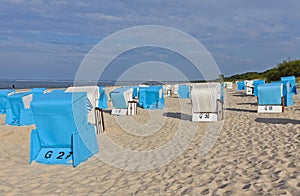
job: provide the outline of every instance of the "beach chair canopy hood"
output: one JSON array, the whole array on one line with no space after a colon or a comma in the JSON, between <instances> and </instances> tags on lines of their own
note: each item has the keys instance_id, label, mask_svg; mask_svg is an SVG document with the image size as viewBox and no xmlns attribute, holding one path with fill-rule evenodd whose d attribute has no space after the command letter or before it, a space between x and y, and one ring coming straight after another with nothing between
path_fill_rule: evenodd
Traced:
<instances>
[{"instance_id":1,"label":"beach chair canopy hood","mask_svg":"<svg viewBox=\"0 0 300 196\"><path fill-rule=\"evenodd\" d=\"M245 90L245 82L244 81L240 81L238 82L237 83L237 87L239 91Z\"/></svg>"},{"instance_id":2,"label":"beach chair canopy hood","mask_svg":"<svg viewBox=\"0 0 300 196\"><path fill-rule=\"evenodd\" d=\"M162 109L164 108L164 104L163 87L161 86L150 86L148 87L140 87L139 92L139 106L143 107L145 109Z\"/></svg>"},{"instance_id":3,"label":"beach chair canopy hood","mask_svg":"<svg viewBox=\"0 0 300 196\"><path fill-rule=\"evenodd\" d=\"M204 83L206 84L201 84L193 85L192 87L191 96L192 102L193 112L204 112L211 113L216 112L217 108L217 102L218 98L220 100L222 96L221 95L221 85L218 83Z\"/></svg>"},{"instance_id":4,"label":"beach chair canopy hood","mask_svg":"<svg viewBox=\"0 0 300 196\"><path fill-rule=\"evenodd\" d=\"M283 84L281 83L271 83L269 84L263 84L258 86L258 105L280 105L282 104L283 90Z\"/></svg>"},{"instance_id":5,"label":"beach chair canopy hood","mask_svg":"<svg viewBox=\"0 0 300 196\"><path fill-rule=\"evenodd\" d=\"M33 90L32 88L30 92L33 94L33 99L34 99L40 96L41 95L42 95L47 92L47 88L33 88Z\"/></svg>"},{"instance_id":6,"label":"beach chair canopy hood","mask_svg":"<svg viewBox=\"0 0 300 196\"><path fill-rule=\"evenodd\" d=\"M86 103L88 115L88 122L92 124L95 124L95 108L99 106L98 105L100 94L99 87L97 86L79 86L75 87L71 87L67 88L65 92L84 92L87 94L87 98Z\"/></svg>"},{"instance_id":7,"label":"beach chair canopy hood","mask_svg":"<svg viewBox=\"0 0 300 196\"><path fill-rule=\"evenodd\" d=\"M133 92L133 88L129 87L123 87L125 88L120 88L114 89L114 90L110 92L110 97L112 101L113 108L123 109L127 109L128 105L128 101L131 101L132 99Z\"/></svg>"},{"instance_id":8,"label":"beach chair canopy hood","mask_svg":"<svg viewBox=\"0 0 300 196\"><path fill-rule=\"evenodd\" d=\"M18 92L20 93L15 93L9 96L9 100L10 108L7 112L7 119L11 119L6 122L7 124L20 126L25 125L29 125L34 124L34 122L31 111L30 104L33 98L33 96L31 92Z\"/></svg>"},{"instance_id":9,"label":"beach chair canopy hood","mask_svg":"<svg viewBox=\"0 0 300 196\"><path fill-rule=\"evenodd\" d=\"M9 90L3 89L4 90L0 90L0 114L5 114L7 109L10 108L8 97L9 96L12 94L13 94L14 91L13 90Z\"/></svg>"},{"instance_id":10,"label":"beach chair canopy hood","mask_svg":"<svg viewBox=\"0 0 300 196\"><path fill-rule=\"evenodd\" d=\"M190 86L188 85L179 85L178 88L178 96L181 98L190 98Z\"/></svg>"}]
</instances>

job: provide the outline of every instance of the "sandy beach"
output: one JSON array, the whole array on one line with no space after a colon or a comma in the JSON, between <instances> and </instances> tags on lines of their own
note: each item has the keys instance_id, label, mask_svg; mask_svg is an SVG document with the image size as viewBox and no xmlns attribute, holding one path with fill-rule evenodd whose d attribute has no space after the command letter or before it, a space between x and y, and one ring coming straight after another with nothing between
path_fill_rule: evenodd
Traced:
<instances>
[{"instance_id":1,"label":"sandy beach","mask_svg":"<svg viewBox=\"0 0 300 196\"><path fill-rule=\"evenodd\" d=\"M108 137L122 147L135 150L149 150L164 144L173 137L181 122L185 122L186 129L196 128L190 144L170 163L148 170L137 171L118 168L99 160L99 157L95 156L75 168L71 166L61 165L48 165L36 163L29 164L29 152L30 132L36 126L28 126L18 127L5 125L5 115L0 115L0 195L153 195L293 195L300 196L300 94L294 96L294 105L290 107L285 107L285 112L278 114L257 114L256 97L246 95L233 89L225 89L225 116L223 127L217 140L208 153L200 156L199 151L203 139L207 133L208 123L191 122L191 108L190 99L165 98L166 107L164 111L149 111L138 108L138 115L131 117L127 116L117 117L110 115L109 110L104 112L106 131L97 136L101 153L105 149L101 142L104 137ZM134 131L138 132L143 126L148 123L148 130L159 129L153 133L145 133L143 137L133 133L128 133L119 125L130 119L142 125L137 125ZM156 127L149 122L156 118L163 118L162 124ZM140 160L141 165L136 166L142 168L144 160ZM162 159L169 155L163 154ZM111 91L108 87L106 92Z\"/></svg>"}]
</instances>

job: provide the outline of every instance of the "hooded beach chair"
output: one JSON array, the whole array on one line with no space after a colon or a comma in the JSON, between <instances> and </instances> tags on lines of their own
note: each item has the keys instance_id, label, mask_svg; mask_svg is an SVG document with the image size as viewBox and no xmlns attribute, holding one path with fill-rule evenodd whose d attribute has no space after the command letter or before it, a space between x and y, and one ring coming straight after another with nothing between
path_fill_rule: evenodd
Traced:
<instances>
[{"instance_id":1,"label":"hooded beach chair","mask_svg":"<svg viewBox=\"0 0 300 196\"><path fill-rule=\"evenodd\" d=\"M156 109L164 109L164 102L163 87L161 86L150 86L148 87L140 87L139 92L139 106L145 109L155 110Z\"/></svg>"},{"instance_id":2,"label":"hooded beach chair","mask_svg":"<svg viewBox=\"0 0 300 196\"><path fill-rule=\"evenodd\" d=\"M113 115L128 115L128 106L129 106L128 102L131 101L132 101L133 93L133 88L129 87L125 87L123 88L117 88L110 92L110 94L109 94L112 101L112 105L113 107L111 113Z\"/></svg>"},{"instance_id":3,"label":"hooded beach chair","mask_svg":"<svg viewBox=\"0 0 300 196\"><path fill-rule=\"evenodd\" d=\"M258 113L280 113L284 112L284 100L283 87L283 83L270 83L268 84L262 84L258 86Z\"/></svg>"},{"instance_id":4,"label":"hooded beach chair","mask_svg":"<svg viewBox=\"0 0 300 196\"><path fill-rule=\"evenodd\" d=\"M98 103L98 107L102 109L107 109L108 107L107 100L107 96L105 92L105 87L100 87L99 85L99 97L100 95Z\"/></svg>"},{"instance_id":5,"label":"hooded beach chair","mask_svg":"<svg viewBox=\"0 0 300 196\"><path fill-rule=\"evenodd\" d=\"M172 97L172 89L171 85L163 85L163 90L164 96L170 97L171 95Z\"/></svg>"},{"instance_id":6,"label":"hooded beach chair","mask_svg":"<svg viewBox=\"0 0 300 196\"><path fill-rule=\"evenodd\" d=\"M232 89L233 87L233 83L231 82L226 82L225 84L227 85L225 87L228 89Z\"/></svg>"},{"instance_id":7,"label":"hooded beach chair","mask_svg":"<svg viewBox=\"0 0 300 196\"><path fill-rule=\"evenodd\" d=\"M178 85L178 97L181 98L190 98L190 86L188 85Z\"/></svg>"},{"instance_id":8,"label":"hooded beach chair","mask_svg":"<svg viewBox=\"0 0 300 196\"><path fill-rule=\"evenodd\" d=\"M97 86L77 86L75 87L68 87L65 92L86 92L87 94L87 104L88 118L88 122L92 124L95 124L95 108L98 107L98 102L100 95L99 91L99 87Z\"/></svg>"},{"instance_id":9,"label":"hooded beach chair","mask_svg":"<svg viewBox=\"0 0 300 196\"><path fill-rule=\"evenodd\" d=\"M86 100L87 100L87 93L81 92L76 92L72 93L68 92L54 92L45 94L32 101L31 106L36 125L36 129L31 131L30 142L30 162L35 161L39 163L50 164L71 164L75 166L86 160L96 153L98 152L98 145L95 130L95 126L88 123Z\"/></svg>"},{"instance_id":10,"label":"hooded beach chair","mask_svg":"<svg viewBox=\"0 0 300 196\"><path fill-rule=\"evenodd\" d=\"M138 97L138 93L139 89L138 86L132 86L133 90L133 99L137 99Z\"/></svg>"},{"instance_id":11,"label":"hooded beach chair","mask_svg":"<svg viewBox=\"0 0 300 196\"><path fill-rule=\"evenodd\" d=\"M204 83L202 84L198 84L192 85L191 89L192 111L192 121L208 122L211 121L218 121L223 119L223 88L221 84L219 83Z\"/></svg>"},{"instance_id":12,"label":"hooded beach chair","mask_svg":"<svg viewBox=\"0 0 300 196\"><path fill-rule=\"evenodd\" d=\"M30 125L34 124L34 120L33 118L31 109L30 104L33 98L33 94L30 92L18 92L20 93L15 93L9 96L8 98L10 106L10 107L11 108L7 109L6 118L6 124L13 125L17 126Z\"/></svg>"},{"instance_id":13,"label":"hooded beach chair","mask_svg":"<svg viewBox=\"0 0 300 196\"><path fill-rule=\"evenodd\" d=\"M281 77L281 81L284 82L289 82L290 84L290 93L294 95L297 94L296 81L296 80L295 76L288 76L284 77Z\"/></svg>"},{"instance_id":14,"label":"hooded beach chair","mask_svg":"<svg viewBox=\"0 0 300 196\"><path fill-rule=\"evenodd\" d=\"M178 91L179 85L177 84L175 84L171 86L172 88L172 94L176 96L178 96Z\"/></svg>"},{"instance_id":15,"label":"hooded beach chair","mask_svg":"<svg viewBox=\"0 0 300 196\"><path fill-rule=\"evenodd\" d=\"M243 81L238 81L237 84L237 89L238 91L242 91L245 90L245 82Z\"/></svg>"},{"instance_id":16,"label":"hooded beach chair","mask_svg":"<svg viewBox=\"0 0 300 196\"><path fill-rule=\"evenodd\" d=\"M14 93L14 90L6 89L1 89L0 92L0 114L6 114L7 109L11 108L10 107L10 106L9 102L8 97Z\"/></svg>"},{"instance_id":17,"label":"hooded beach chair","mask_svg":"<svg viewBox=\"0 0 300 196\"><path fill-rule=\"evenodd\" d=\"M246 80L245 82L245 86L246 90L245 88L246 95L253 95L254 89L253 82L255 81L251 80Z\"/></svg>"},{"instance_id":18,"label":"hooded beach chair","mask_svg":"<svg viewBox=\"0 0 300 196\"><path fill-rule=\"evenodd\" d=\"M257 80L253 81L253 94L256 98L258 95L258 86L261 84L265 84L265 81L263 80Z\"/></svg>"}]
</instances>

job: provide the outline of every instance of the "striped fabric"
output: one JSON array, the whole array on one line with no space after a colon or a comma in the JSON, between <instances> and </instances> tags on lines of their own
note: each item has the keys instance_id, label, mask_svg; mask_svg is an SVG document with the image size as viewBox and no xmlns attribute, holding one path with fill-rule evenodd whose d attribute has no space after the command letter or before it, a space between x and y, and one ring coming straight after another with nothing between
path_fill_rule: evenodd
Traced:
<instances>
[{"instance_id":1,"label":"striped fabric","mask_svg":"<svg viewBox=\"0 0 300 196\"><path fill-rule=\"evenodd\" d=\"M217 101L220 97L220 84L218 83L206 83L202 84L192 85L191 97L192 101L193 112L211 113L217 111Z\"/></svg>"}]
</instances>

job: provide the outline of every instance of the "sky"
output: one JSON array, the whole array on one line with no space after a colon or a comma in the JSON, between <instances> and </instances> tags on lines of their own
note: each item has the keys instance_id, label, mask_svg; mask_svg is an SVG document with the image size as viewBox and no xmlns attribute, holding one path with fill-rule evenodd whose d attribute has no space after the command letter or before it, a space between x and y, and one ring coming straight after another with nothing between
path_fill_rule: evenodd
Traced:
<instances>
[{"instance_id":1,"label":"sky","mask_svg":"<svg viewBox=\"0 0 300 196\"><path fill-rule=\"evenodd\" d=\"M300 43L300 0L275 0L271 1L263 0L244 1L240 0L146 0L129 0L125 1L117 0L91 0L86 2L77 0L0 0L0 79L56 80L72 80L76 75L78 68L86 55L100 41L113 34L124 29L144 25L159 25L177 29L190 35L200 42L211 54L221 71L225 76L252 71L260 72L274 67L284 60L299 59ZM148 79L182 79L182 74L177 68L190 63L183 56L180 60L177 54L172 54L168 51L150 48L144 48L130 51L115 60L120 67L124 64L129 65L121 77L133 78L138 75ZM116 79L115 72L119 70L116 67L105 72L105 79ZM187 69L191 74L190 78L195 79L199 78L192 69ZM167 61L160 62L162 53ZM176 68L172 67L177 62L182 62ZM136 61L137 57L144 60L145 62ZM147 56L147 59L140 56Z\"/></svg>"}]
</instances>

